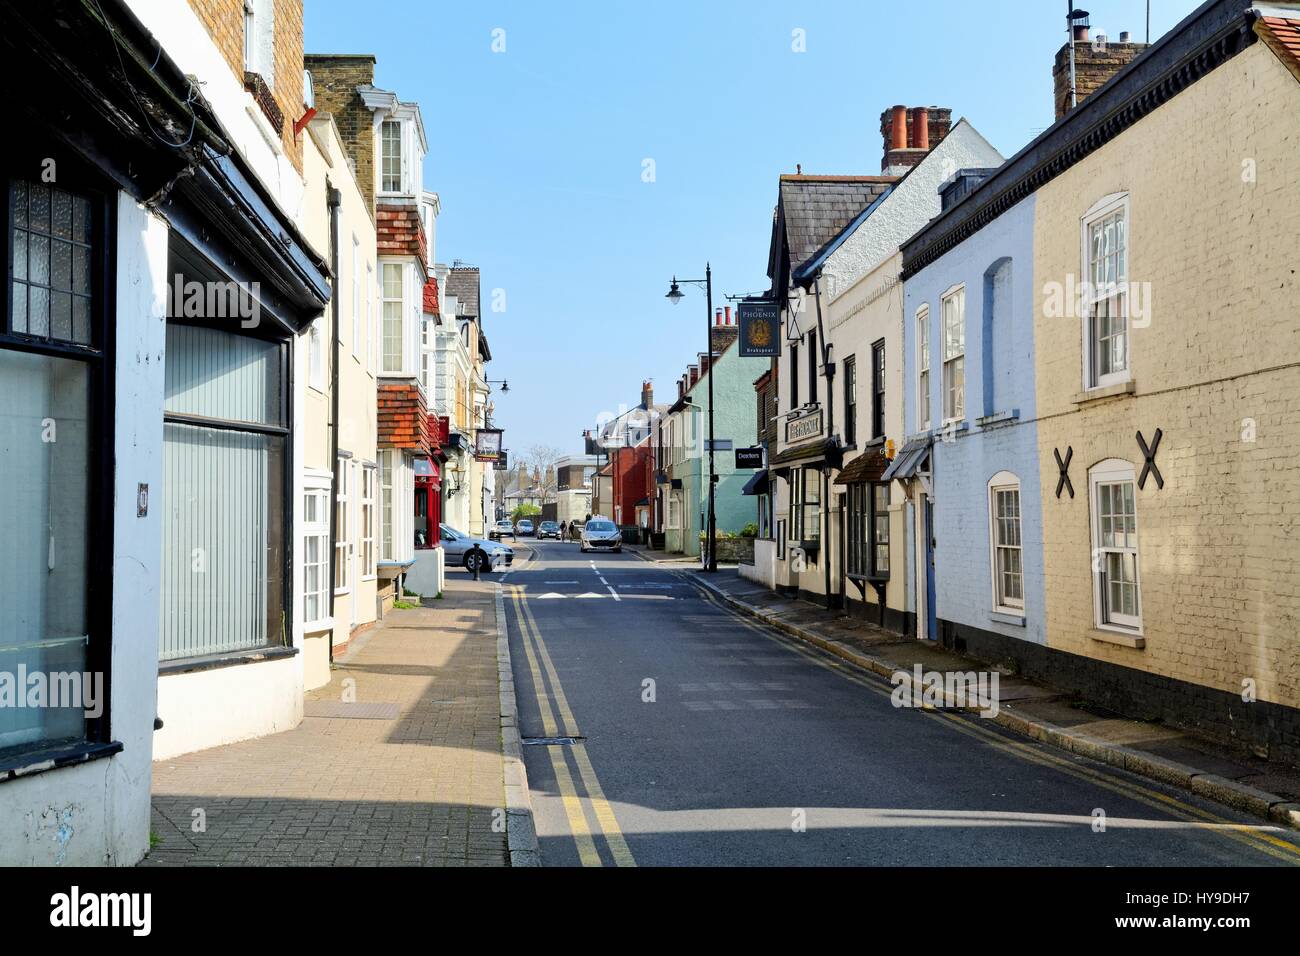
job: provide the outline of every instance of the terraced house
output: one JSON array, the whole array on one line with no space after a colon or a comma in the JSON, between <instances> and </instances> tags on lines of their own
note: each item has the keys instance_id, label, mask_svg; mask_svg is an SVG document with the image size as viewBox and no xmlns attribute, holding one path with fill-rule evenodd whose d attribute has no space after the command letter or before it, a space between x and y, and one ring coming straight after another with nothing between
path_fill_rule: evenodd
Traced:
<instances>
[{"instance_id":1,"label":"terraced house","mask_svg":"<svg viewBox=\"0 0 1300 956\"><path fill-rule=\"evenodd\" d=\"M912 554L910 502L885 474L903 440L903 296L898 246L940 211L939 185L958 168L998 166L1002 157L965 118L953 124L948 108L896 106L881 114L882 177L783 176L768 268L774 296L785 308L783 355L779 363L778 444L769 451L770 475L777 477L774 513L775 554L756 545L756 559L774 559L772 579L778 588L812 598L906 634L914 631L915 609L909 586Z\"/></svg>"},{"instance_id":2,"label":"terraced house","mask_svg":"<svg viewBox=\"0 0 1300 956\"><path fill-rule=\"evenodd\" d=\"M1300 7L1211 0L1074 107L1058 95L1064 116L903 247L910 325L907 375L919 392L907 414L911 431L952 426L933 446L937 636L944 642L1078 692L1118 712L1190 726L1288 761L1300 757L1300 641L1297 637L1300 488L1293 465L1300 443L1300 356L1296 240L1300 233ZM960 374L945 365L964 357Z\"/></svg>"}]
</instances>

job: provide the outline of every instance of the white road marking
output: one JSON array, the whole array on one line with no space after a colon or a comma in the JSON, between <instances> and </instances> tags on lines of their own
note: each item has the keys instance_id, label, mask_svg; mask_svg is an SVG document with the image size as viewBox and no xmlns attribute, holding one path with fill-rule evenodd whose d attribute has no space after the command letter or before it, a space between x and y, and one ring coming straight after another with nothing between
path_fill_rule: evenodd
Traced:
<instances>
[{"instance_id":1,"label":"white road marking","mask_svg":"<svg viewBox=\"0 0 1300 956\"><path fill-rule=\"evenodd\" d=\"M616 602L621 602L621 598L617 592L616 592L612 586L606 585L610 593L613 597Z\"/></svg>"}]
</instances>

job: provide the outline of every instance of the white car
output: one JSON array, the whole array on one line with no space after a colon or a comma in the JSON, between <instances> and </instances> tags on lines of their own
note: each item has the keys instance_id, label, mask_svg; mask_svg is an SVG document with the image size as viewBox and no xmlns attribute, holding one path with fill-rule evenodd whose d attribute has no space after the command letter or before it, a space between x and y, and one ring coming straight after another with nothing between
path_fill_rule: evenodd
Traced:
<instances>
[{"instance_id":1,"label":"white car","mask_svg":"<svg viewBox=\"0 0 1300 956\"><path fill-rule=\"evenodd\" d=\"M586 523L582 530L581 541L581 551L585 553L590 550L611 550L617 553L621 553L622 547L622 535L620 530L614 522L606 519L592 519Z\"/></svg>"},{"instance_id":2,"label":"white car","mask_svg":"<svg viewBox=\"0 0 1300 956\"><path fill-rule=\"evenodd\" d=\"M489 531L489 538L495 540L499 540L508 535L512 536L516 535L513 523L508 519L502 519L494 524Z\"/></svg>"}]
</instances>

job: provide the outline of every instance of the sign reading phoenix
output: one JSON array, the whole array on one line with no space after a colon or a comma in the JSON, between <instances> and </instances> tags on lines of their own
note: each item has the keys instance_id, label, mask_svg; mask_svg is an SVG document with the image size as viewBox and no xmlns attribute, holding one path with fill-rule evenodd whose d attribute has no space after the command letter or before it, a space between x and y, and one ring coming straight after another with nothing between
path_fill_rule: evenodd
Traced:
<instances>
[{"instance_id":1,"label":"sign reading phoenix","mask_svg":"<svg viewBox=\"0 0 1300 956\"><path fill-rule=\"evenodd\" d=\"M753 301L742 301L739 306L739 355L743 357L774 357L780 355L779 330L779 308L776 302L757 300Z\"/></svg>"}]
</instances>

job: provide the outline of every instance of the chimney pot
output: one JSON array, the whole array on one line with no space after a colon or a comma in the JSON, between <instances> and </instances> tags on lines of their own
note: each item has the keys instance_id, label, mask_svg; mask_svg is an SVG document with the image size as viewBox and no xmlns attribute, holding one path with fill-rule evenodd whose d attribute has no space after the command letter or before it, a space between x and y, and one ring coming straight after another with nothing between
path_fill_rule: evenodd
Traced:
<instances>
[{"instance_id":1,"label":"chimney pot","mask_svg":"<svg viewBox=\"0 0 1300 956\"><path fill-rule=\"evenodd\" d=\"M721 326L723 323L722 319L723 317L723 312L721 308L717 308L715 311L715 326Z\"/></svg>"},{"instance_id":2,"label":"chimney pot","mask_svg":"<svg viewBox=\"0 0 1300 956\"><path fill-rule=\"evenodd\" d=\"M908 141L907 124L907 108L901 105L893 107L890 134L890 149L902 149L907 148Z\"/></svg>"},{"instance_id":3,"label":"chimney pot","mask_svg":"<svg viewBox=\"0 0 1300 956\"><path fill-rule=\"evenodd\" d=\"M1089 41L1090 37L1090 27L1086 24L1075 24L1073 28L1073 33L1075 41L1079 43L1085 43Z\"/></svg>"},{"instance_id":4,"label":"chimney pot","mask_svg":"<svg viewBox=\"0 0 1300 956\"><path fill-rule=\"evenodd\" d=\"M1131 32L1127 31L1122 31L1119 35L1119 43L1129 43L1131 40Z\"/></svg>"},{"instance_id":5,"label":"chimney pot","mask_svg":"<svg viewBox=\"0 0 1300 956\"><path fill-rule=\"evenodd\" d=\"M729 326L732 325L731 307L726 305L725 310L725 325Z\"/></svg>"},{"instance_id":6,"label":"chimney pot","mask_svg":"<svg viewBox=\"0 0 1300 956\"><path fill-rule=\"evenodd\" d=\"M929 139L929 110L925 107L916 107L912 113L912 120L911 143L912 148L929 150L930 146Z\"/></svg>"}]
</instances>

